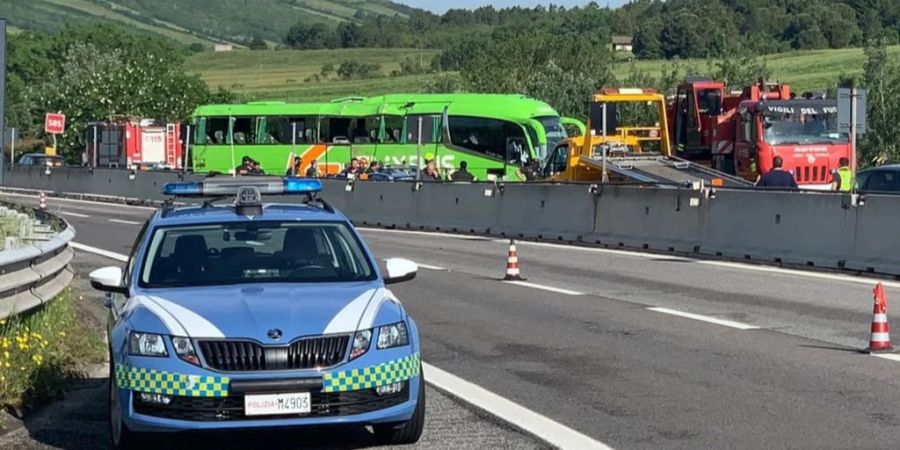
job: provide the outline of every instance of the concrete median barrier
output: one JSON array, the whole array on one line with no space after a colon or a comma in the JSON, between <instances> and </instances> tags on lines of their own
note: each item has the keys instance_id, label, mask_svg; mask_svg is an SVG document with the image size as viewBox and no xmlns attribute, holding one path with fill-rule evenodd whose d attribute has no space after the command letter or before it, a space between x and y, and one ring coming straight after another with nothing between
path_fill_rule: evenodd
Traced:
<instances>
[{"instance_id":1,"label":"concrete median barrier","mask_svg":"<svg viewBox=\"0 0 900 450\"><path fill-rule=\"evenodd\" d=\"M607 185L592 189L586 184L553 185L508 183L502 187L486 183L463 184L356 181L349 190L347 180L324 180L324 197L359 225L465 233L553 241L561 241L798 266L876 273L900 276L900 245L893 235L900 220L900 196L867 196L863 205L853 205L849 195L830 193L801 193L719 189L712 195L696 190ZM8 171L4 187L50 191L56 194L97 197L117 201L140 202L164 200L160 190L167 181L202 179L199 175L166 172L135 172L107 169L56 168L48 176L44 168L23 168Z\"/></svg>"}]
</instances>

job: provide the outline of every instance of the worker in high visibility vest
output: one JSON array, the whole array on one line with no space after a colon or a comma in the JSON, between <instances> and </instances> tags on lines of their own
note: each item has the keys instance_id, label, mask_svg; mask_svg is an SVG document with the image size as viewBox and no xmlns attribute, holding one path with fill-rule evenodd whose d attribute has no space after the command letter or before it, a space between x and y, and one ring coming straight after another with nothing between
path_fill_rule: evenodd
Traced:
<instances>
[{"instance_id":1,"label":"worker in high visibility vest","mask_svg":"<svg viewBox=\"0 0 900 450\"><path fill-rule=\"evenodd\" d=\"M844 157L839 159L839 167L833 174L833 179L831 185L832 191L849 192L852 190L854 183L854 177L851 168L849 167L850 163L848 158Z\"/></svg>"}]
</instances>

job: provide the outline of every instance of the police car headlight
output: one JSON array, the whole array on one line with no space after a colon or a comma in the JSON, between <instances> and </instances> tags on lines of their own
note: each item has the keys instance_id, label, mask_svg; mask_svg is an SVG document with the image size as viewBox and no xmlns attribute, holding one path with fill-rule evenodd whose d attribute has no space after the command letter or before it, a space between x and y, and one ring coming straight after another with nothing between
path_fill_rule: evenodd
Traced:
<instances>
[{"instance_id":1,"label":"police car headlight","mask_svg":"<svg viewBox=\"0 0 900 450\"><path fill-rule=\"evenodd\" d=\"M194 348L190 339L185 337L172 337L172 344L179 358L191 364L200 366L200 361L198 356L194 349Z\"/></svg>"},{"instance_id":2,"label":"police car headlight","mask_svg":"<svg viewBox=\"0 0 900 450\"><path fill-rule=\"evenodd\" d=\"M132 355L158 357L166 357L167 353L162 336L157 334L131 332L129 336L129 353Z\"/></svg>"},{"instance_id":3,"label":"police car headlight","mask_svg":"<svg viewBox=\"0 0 900 450\"><path fill-rule=\"evenodd\" d=\"M377 349L384 349L406 345L409 343L407 330L405 322L399 322L397 323L380 327L377 344Z\"/></svg>"},{"instance_id":4,"label":"police car headlight","mask_svg":"<svg viewBox=\"0 0 900 450\"><path fill-rule=\"evenodd\" d=\"M350 355L350 361L364 354L368 349L370 345L372 336L372 330L362 330L356 332L353 339L353 344Z\"/></svg>"}]
</instances>

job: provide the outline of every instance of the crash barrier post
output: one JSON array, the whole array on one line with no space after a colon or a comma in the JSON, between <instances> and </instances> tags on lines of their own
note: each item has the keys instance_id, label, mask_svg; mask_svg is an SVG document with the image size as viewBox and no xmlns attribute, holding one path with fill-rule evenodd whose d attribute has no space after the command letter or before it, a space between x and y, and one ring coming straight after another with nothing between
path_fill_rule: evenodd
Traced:
<instances>
[{"instance_id":1,"label":"crash barrier post","mask_svg":"<svg viewBox=\"0 0 900 450\"><path fill-rule=\"evenodd\" d=\"M32 226L21 234L22 245L0 251L0 319L5 319L9 317L35 308L53 299L69 285L73 278L73 271L69 265L73 257L73 252L68 246L75 234L74 229L63 220L38 209L32 209L28 215L28 221L35 221ZM0 215L16 210L19 215L28 208L7 203L1 203L0 208Z\"/></svg>"}]
</instances>

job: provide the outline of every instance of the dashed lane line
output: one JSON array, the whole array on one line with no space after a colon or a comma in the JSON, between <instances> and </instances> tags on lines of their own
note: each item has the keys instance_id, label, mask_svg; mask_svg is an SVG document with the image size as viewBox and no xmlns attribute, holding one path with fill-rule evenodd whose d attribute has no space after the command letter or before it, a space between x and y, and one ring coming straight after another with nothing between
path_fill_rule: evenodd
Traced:
<instances>
[{"instance_id":1,"label":"dashed lane line","mask_svg":"<svg viewBox=\"0 0 900 450\"><path fill-rule=\"evenodd\" d=\"M141 222L127 220L117 219L108 219L108 222L121 224L132 225L141 225Z\"/></svg>"},{"instance_id":2,"label":"dashed lane line","mask_svg":"<svg viewBox=\"0 0 900 450\"><path fill-rule=\"evenodd\" d=\"M91 216L84 214L67 211L60 211L59 214L67 216L82 218L88 218Z\"/></svg>"},{"instance_id":3,"label":"dashed lane line","mask_svg":"<svg viewBox=\"0 0 900 450\"><path fill-rule=\"evenodd\" d=\"M760 327L743 323L697 314L680 311L662 307L648 307L647 310L680 317L719 325L744 330L752 330L759 329Z\"/></svg>"},{"instance_id":4,"label":"dashed lane line","mask_svg":"<svg viewBox=\"0 0 900 450\"><path fill-rule=\"evenodd\" d=\"M573 296L578 296L585 295L585 293L577 291L534 283L523 281L503 281L503 283L524 287L541 290Z\"/></svg>"}]
</instances>

